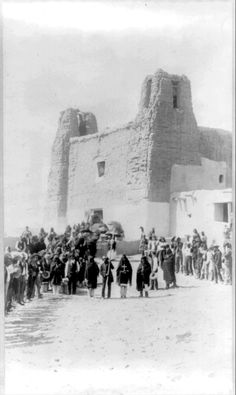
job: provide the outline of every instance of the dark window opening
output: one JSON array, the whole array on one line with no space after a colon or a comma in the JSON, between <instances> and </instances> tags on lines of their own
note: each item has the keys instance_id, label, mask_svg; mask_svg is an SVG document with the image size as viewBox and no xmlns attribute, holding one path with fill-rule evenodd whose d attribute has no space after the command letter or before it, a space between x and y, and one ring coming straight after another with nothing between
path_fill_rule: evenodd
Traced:
<instances>
[{"instance_id":1,"label":"dark window opening","mask_svg":"<svg viewBox=\"0 0 236 395\"><path fill-rule=\"evenodd\" d=\"M98 176L100 177L104 176L105 172L105 161L102 161L97 163L98 172Z\"/></svg>"},{"instance_id":2,"label":"dark window opening","mask_svg":"<svg viewBox=\"0 0 236 395\"><path fill-rule=\"evenodd\" d=\"M229 218L228 211L228 203L215 203L214 217L215 221L222 222L228 222Z\"/></svg>"},{"instance_id":3,"label":"dark window opening","mask_svg":"<svg viewBox=\"0 0 236 395\"><path fill-rule=\"evenodd\" d=\"M173 97L173 108L178 108L178 89L179 91L178 82L176 81L172 81L172 85Z\"/></svg>"},{"instance_id":4,"label":"dark window opening","mask_svg":"<svg viewBox=\"0 0 236 395\"><path fill-rule=\"evenodd\" d=\"M101 209L92 209L91 212L90 216L90 220L92 224L99 223L103 222L103 210Z\"/></svg>"},{"instance_id":5,"label":"dark window opening","mask_svg":"<svg viewBox=\"0 0 236 395\"><path fill-rule=\"evenodd\" d=\"M173 97L173 108L178 108L177 103L177 97L175 94Z\"/></svg>"},{"instance_id":6,"label":"dark window opening","mask_svg":"<svg viewBox=\"0 0 236 395\"><path fill-rule=\"evenodd\" d=\"M222 174L220 175L219 176L219 183L223 183L223 180L224 178Z\"/></svg>"}]
</instances>

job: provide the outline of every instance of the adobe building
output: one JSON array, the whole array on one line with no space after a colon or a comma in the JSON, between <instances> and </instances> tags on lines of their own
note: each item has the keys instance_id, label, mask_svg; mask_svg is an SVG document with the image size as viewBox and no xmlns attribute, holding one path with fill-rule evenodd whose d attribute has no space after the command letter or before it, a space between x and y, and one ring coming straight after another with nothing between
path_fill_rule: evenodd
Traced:
<instances>
[{"instance_id":1,"label":"adobe building","mask_svg":"<svg viewBox=\"0 0 236 395\"><path fill-rule=\"evenodd\" d=\"M52 149L52 160L48 183L47 224L61 230L68 224L74 224L86 219L90 213L95 212L107 223L112 220L120 222L124 228L126 240L137 240L140 235L140 225L147 231L154 227L158 235L168 236L176 234L181 235L191 232L193 228L199 226L199 230L209 231L216 222L220 222L220 232L229 219L232 208L231 185L232 147L232 138L230 132L206 128L198 127L193 111L190 82L186 76L171 75L159 69L154 75L147 76L143 83L138 113L135 120L120 128L99 133L95 116L91 113L85 113L77 109L67 109L61 113L56 136Z\"/></svg>"}]
</instances>

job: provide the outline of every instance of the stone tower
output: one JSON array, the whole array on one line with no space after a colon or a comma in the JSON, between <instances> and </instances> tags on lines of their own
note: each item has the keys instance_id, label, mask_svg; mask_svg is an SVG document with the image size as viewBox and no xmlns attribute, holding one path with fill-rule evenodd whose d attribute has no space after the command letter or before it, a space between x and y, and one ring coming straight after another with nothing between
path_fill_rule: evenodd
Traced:
<instances>
[{"instance_id":1,"label":"stone tower","mask_svg":"<svg viewBox=\"0 0 236 395\"><path fill-rule=\"evenodd\" d=\"M95 116L89 112L82 112L78 109L70 108L61 112L58 124L58 127L55 139L52 147L51 160L51 167L48 180L48 197L46 211L46 222L54 224L63 227L65 223L67 208L68 180L69 152L70 142L70 138L88 135L97 132L97 122Z\"/></svg>"},{"instance_id":2,"label":"stone tower","mask_svg":"<svg viewBox=\"0 0 236 395\"><path fill-rule=\"evenodd\" d=\"M148 197L150 201L169 201L171 169L173 164L194 165L200 165L199 138L199 133L192 106L191 91L190 82L186 76L171 75L159 69L155 74L145 78L142 88L138 114L136 120L142 127L148 129L149 134L148 177Z\"/></svg>"}]
</instances>

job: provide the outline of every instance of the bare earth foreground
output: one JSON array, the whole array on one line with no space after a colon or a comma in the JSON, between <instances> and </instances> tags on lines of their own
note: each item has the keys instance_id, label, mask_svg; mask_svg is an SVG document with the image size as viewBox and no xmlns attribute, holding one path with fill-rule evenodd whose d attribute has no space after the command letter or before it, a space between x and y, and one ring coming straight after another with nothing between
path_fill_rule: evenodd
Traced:
<instances>
[{"instance_id":1,"label":"bare earth foreground","mask_svg":"<svg viewBox=\"0 0 236 395\"><path fill-rule=\"evenodd\" d=\"M96 289L95 299L89 299L85 291L81 290L80 295L69 296L65 295L54 296L50 293L45 294L43 299L33 301L24 306L20 306L7 317L5 323L6 348L5 353L5 395L15 394L20 395L48 394L99 395L124 395L207 394L233 394L232 375L233 358L232 337L232 287L214 284L208 281L203 281L177 274L177 282L180 288L165 290L160 269L159 276L159 290L150 292L150 298L139 299L135 287L136 269L139 257L132 257L131 261L134 269L133 285L129 290L128 299L119 299L119 287L113 283L112 300L101 300L101 286Z\"/></svg>"}]
</instances>

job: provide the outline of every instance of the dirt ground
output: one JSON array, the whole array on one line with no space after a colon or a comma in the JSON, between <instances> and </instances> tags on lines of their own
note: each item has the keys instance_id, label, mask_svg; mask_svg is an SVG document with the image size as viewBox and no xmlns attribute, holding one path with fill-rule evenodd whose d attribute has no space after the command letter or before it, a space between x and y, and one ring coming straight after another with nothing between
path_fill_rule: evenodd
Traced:
<instances>
[{"instance_id":1,"label":"dirt ground","mask_svg":"<svg viewBox=\"0 0 236 395\"><path fill-rule=\"evenodd\" d=\"M159 291L150 291L149 298L139 298L135 288L136 270L139 257L130 257L134 270L132 287L128 289L128 299L119 299L119 288L114 282L111 299L101 299L101 285L97 288L94 299L89 298L85 290L81 290L79 295L70 296L64 295L54 296L50 293L45 293L43 299L36 299L24 306L19 306L5 318L5 395L50 395L54 394L67 395L191 395L225 395L233 394L233 379L232 375L233 351L232 287L199 280L180 274L176 275L179 288L165 290L160 269L159 276Z\"/></svg>"}]
</instances>

